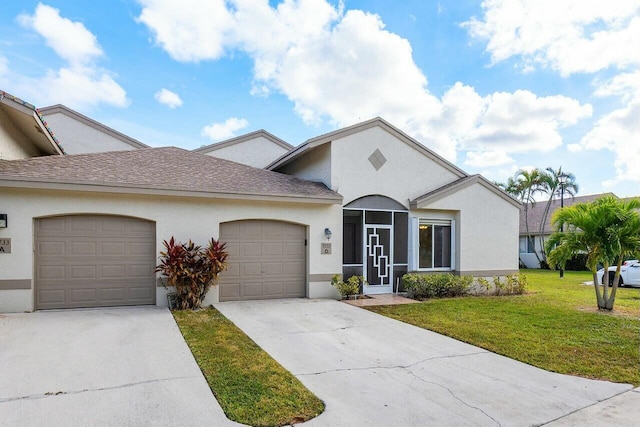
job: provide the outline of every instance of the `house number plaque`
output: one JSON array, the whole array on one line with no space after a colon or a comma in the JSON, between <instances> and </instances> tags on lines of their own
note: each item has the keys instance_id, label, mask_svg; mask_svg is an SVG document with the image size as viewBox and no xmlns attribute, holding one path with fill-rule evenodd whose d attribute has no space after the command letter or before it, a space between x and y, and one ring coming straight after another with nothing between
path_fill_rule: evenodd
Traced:
<instances>
[{"instance_id":1,"label":"house number plaque","mask_svg":"<svg viewBox=\"0 0 640 427\"><path fill-rule=\"evenodd\" d=\"M0 238L0 254L5 253L11 253L11 239L9 238Z\"/></svg>"},{"instance_id":2,"label":"house number plaque","mask_svg":"<svg viewBox=\"0 0 640 427\"><path fill-rule=\"evenodd\" d=\"M331 254L331 243L321 243L321 254Z\"/></svg>"}]
</instances>

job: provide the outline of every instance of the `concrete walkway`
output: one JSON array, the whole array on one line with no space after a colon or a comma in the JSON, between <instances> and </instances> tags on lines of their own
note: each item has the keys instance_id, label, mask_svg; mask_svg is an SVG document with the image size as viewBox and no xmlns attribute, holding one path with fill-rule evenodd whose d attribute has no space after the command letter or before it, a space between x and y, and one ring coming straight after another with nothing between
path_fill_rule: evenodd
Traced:
<instances>
[{"instance_id":1,"label":"concrete walkway","mask_svg":"<svg viewBox=\"0 0 640 427\"><path fill-rule=\"evenodd\" d=\"M324 300L291 299L263 301L218 303L216 307L286 368L292 372L312 391L326 403L326 412L304 424L310 426L497 426L527 426L544 424L629 390L630 386L551 373L455 340L336 301Z\"/></svg>"},{"instance_id":2,"label":"concrete walkway","mask_svg":"<svg viewBox=\"0 0 640 427\"><path fill-rule=\"evenodd\" d=\"M33 313L0 315L0 426L216 426L239 425L229 421L216 401L180 333L168 309L152 307L131 308L43 311Z\"/></svg>"}]
</instances>

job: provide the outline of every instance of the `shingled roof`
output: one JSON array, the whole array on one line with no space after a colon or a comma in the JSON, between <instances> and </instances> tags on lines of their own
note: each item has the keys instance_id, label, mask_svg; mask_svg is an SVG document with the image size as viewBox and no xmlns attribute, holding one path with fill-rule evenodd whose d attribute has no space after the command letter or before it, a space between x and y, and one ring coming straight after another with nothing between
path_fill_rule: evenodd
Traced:
<instances>
[{"instance_id":1,"label":"shingled roof","mask_svg":"<svg viewBox=\"0 0 640 427\"><path fill-rule=\"evenodd\" d=\"M539 201L534 204L526 203L528 210L528 216L529 232L533 235L538 234L544 211L547 201L543 200L544 201ZM617 197L612 193L603 193L599 194L589 195L575 197L565 196L564 201L564 206L566 207L578 203L585 203L594 201L605 196L612 196ZM560 199L554 199L551 204L549 213L543 230L543 234L552 234L551 223L551 218L554 212L558 209L560 209L561 201ZM520 212L520 224L519 228L521 236L526 234L525 211L524 204Z\"/></svg>"},{"instance_id":2,"label":"shingled roof","mask_svg":"<svg viewBox=\"0 0 640 427\"><path fill-rule=\"evenodd\" d=\"M282 199L321 203L341 203L342 197L322 184L295 178L291 176L256 168L174 147L167 147L102 153L44 157L21 160L0 161L0 186L38 188L70 189L84 191L121 192L143 194L165 194L204 197L255 199Z\"/></svg>"}]
</instances>

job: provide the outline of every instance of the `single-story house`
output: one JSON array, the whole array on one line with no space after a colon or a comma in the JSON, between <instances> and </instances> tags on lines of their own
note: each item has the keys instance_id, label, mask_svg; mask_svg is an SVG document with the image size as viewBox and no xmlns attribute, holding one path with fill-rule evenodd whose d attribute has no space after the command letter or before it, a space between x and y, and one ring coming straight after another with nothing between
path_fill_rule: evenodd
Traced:
<instances>
[{"instance_id":1,"label":"single-story house","mask_svg":"<svg viewBox=\"0 0 640 427\"><path fill-rule=\"evenodd\" d=\"M520 213L519 226L519 257L521 264L527 268L540 268L540 261L545 260L543 246L551 235L553 231L551 222L554 212L561 208L561 199L553 199L551 203L547 217L544 217L544 211L546 207L547 201L545 200L534 203L528 203L522 206ZM571 206L578 203L589 203L606 196L610 196L617 197L613 192L571 197L565 197L563 203L565 207ZM543 223L542 232L540 230Z\"/></svg>"},{"instance_id":2,"label":"single-story house","mask_svg":"<svg viewBox=\"0 0 640 427\"><path fill-rule=\"evenodd\" d=\"M208 294L206 302L291 297L338 297L329 282L334 274L366 276L365 294L392 293L405 272L468 274L487 277L517 272L518 215L521 204L479 175L469 175L382 119L377 118L308 140L262 169L174 147L41 157L0 161L0 224L0 313L42 309L146 304L166 305L166 291L154 269L166 238L205 244L212 236L228 244L230 267ZM15 133L13 121L2 121L3 137Z\"/></svg>"}]
</instances>

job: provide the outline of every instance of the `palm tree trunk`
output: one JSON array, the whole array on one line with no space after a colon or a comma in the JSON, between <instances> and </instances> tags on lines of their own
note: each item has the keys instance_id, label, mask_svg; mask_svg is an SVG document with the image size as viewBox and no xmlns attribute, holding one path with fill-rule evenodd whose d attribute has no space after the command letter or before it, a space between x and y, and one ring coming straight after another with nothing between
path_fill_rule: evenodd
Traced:
<instances>
[{"instance_id":1,"label":"palm tree trunk","mask_svg":"<svg viewBox=\"0 0 640 427\"><path fill-rule=\"evenodd\" d=\"M595 270L593 273L593 278L595 294L596 294L597 302L598 309L601 309L605 307L604 301L600 292L600 291L598 283L597 273Z\"/></svg>"},{"instance_id":2,"label":"palm tree trunk","mask_svg":"<svg viewBox=\"0 0 640 427\"><path fill-rule=\"evenodd\" d=\"M623 258L621 255L618 260L616 271L612 288L609 298L605 302L605 309L610 311L613 310L614 305L620 278L620 274L621 268L623 262Z\"/></svg>"},{"instance_id":3,"label":"palm tree trunk","mask_svg":"<svg viewBox=\"0 0 640 427\"><path fill-rule=\"evenodd\" d=\"M527 237L527 247L530 241L534 241L534 246L533 250L534 254L536 257L539 264L540 264L541 260L535 247L535 239L532 239L530 233L529 229L528 216L528 207L530 203L531 202L527 202L524 207L525 209L525 225ZM530 191L526 200L530 200L531 195Z\"/></svg>"},{"instance_id":4,"label":"palm tree trunk","mask_svg":"<svg viewBox=\"0 0 640 427\"><path fill-rule=\"evenodd\" d=\"M550 209L552 201L552 195L548 200L546 204L544 209L541 223L539 227L539 238L543 256L543 260L546 262L546 254L544 249L545 247L544 234L544 230Z\"/></svg>"}]
</instances>

